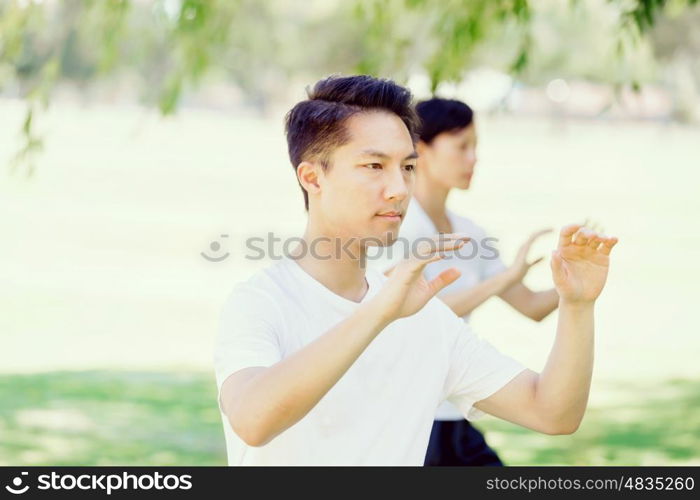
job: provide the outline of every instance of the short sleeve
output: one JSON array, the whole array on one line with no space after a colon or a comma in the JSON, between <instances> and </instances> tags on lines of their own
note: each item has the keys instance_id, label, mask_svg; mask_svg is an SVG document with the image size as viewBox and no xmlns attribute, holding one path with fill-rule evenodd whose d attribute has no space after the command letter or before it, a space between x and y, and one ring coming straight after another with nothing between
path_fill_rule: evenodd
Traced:
<instances>
[{"instance_id":1,"label":"short sleeve","mask_svg":"<svg viewBox=\"0 0 700 500\"><path fill-rule=\"evenodd\" d=\"M218 393L219 406L221 410L221 388L225 380L232 374L242 369L257 366L268 367L282 359L282 351L279 340L279 330L281 326L281 314L273 299L267 294L247 285L238 285L227 298L221 313L219 330L214 350L214 361Z\"/></svg>"},{"instance_id":2,"label":"short sleeve","mask_svg":"<svg viewBox=\"0 0 700 500\"><path fill-rule=\"evenodd\" d=\"M468 420L476 420L484 416L484 412L473 407L474 403L484 399L495 393L503 387L526 368L518 361L500 352L487 341L475 335L468 324L453 314L451 318L447 318L444 322L447 328L452 329L457 332L453 347L450 352L448 377L445 386L446 393L445 398L454 404Z\"/></svg>"},{"instance_id":3,"label":"short sleeve","mask_svg":"<svg viewBox=\"0 0 700 500\"><path fill-rule=\"evenodd\" d=\"M480 240L479 247L479 267L480 281L485 281L506 270L506 267L500 257L500 251L498 247L498 239L490 236L480 227L477 226Z\"/></svg>"}]
</instances>

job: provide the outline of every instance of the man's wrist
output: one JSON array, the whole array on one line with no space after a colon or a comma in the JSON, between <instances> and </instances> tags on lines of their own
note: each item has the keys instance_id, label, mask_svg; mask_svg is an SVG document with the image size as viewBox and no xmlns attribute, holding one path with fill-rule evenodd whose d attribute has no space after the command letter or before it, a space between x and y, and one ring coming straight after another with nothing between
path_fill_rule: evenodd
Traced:
<instances>
[{"instance_id":1,"label":"man's wrist","mask_svg":"<svg viewBox=\"0 0 700 500\"><path fill-rule=\"evenodd\" d=\"M577 301L565 298L559 297L559 307L560 311L568 311L576 313L583 313L592 311L594 308L595 300L591 301Z\"/></svg>"},{"instance_id":2,"label":"man's wrist","mask_svg":"<svg viewBox=\"0 0 700 500\"><path fill-rule=\"evenodd\" d=\"M380 330L381 330L387 326L396 319L396 315L392 313L390 309L385 306L376 296L370 300L362 304L358 310L362 314L367 318Z\"/></svg>"}]
</instances>

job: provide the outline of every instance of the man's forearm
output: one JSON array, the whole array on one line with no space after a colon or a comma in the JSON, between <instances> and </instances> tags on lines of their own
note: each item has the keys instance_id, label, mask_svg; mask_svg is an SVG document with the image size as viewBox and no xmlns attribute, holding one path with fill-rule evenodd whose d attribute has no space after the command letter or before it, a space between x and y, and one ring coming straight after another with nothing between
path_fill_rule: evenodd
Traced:
<instances>
[{"instance_id":1,"label":"man's forearm","mask_svg":"<svg viewBox=\"0 0 700 500\"><path fill-rule=\"evenodd\" d=\"M227 413L233 427L247 441L262 445L303 418L340 379L370 343L391 321L375 303L369 301L359 307L355 313L332 328L314 341L270 367L263 370L251 378L233 401L229 402Z\"/></svg>"},{"instance_id":2,"label":"man's forearm","mask_svg":"<svg viewBox=\"0 0 700 500\"><path fill-rule=\"evenodd\" d=\"M539 377L536 387L536 404L543 417L567 431L573 432L578 426L584 414L588 398L592 374L594 351L594 303L572 304L560 300L559 307L559 319L555 341L545 366Z\"/></svg>"}]
</instances>

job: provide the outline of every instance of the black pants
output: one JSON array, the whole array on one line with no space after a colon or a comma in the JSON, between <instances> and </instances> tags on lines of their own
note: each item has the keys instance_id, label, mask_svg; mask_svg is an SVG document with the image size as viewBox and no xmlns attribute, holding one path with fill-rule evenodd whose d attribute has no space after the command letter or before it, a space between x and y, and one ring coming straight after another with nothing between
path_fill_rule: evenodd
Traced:
<instances>
[{"instance_id":1,"label":"black pants","mask_svg":"<svg viewBox=\"0 0 700 500\"><path fill-rule=\"evenodd\" d=\"M486 442L483 435L466 420L452 421L434 421L424 464L426 466L504 466L495 451L490 448Z\"/></svg>"}]
</instances>

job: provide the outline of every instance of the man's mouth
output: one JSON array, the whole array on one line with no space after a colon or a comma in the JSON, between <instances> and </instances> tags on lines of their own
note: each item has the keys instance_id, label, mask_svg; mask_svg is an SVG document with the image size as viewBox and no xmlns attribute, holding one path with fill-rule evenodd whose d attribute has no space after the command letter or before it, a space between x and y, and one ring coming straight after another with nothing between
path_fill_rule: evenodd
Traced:
<instances>
[{"instance_id":1,"label":"man's mouth","mask_svg":"<svg viewBox=\"0 0 700 500\"><path fill-rule=\"evenodd\" d=\"M403 216L403 212L397 211L389 211L385 212L376 214L378 215L376 216L381 217L387 220L394 221L399 221L401 220Z\"/></svg>"}]
</instances>

